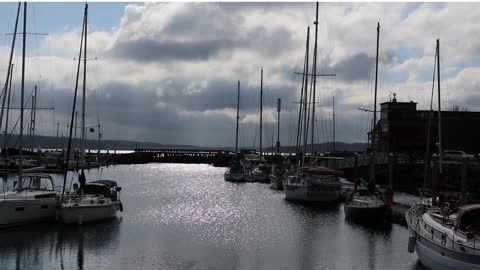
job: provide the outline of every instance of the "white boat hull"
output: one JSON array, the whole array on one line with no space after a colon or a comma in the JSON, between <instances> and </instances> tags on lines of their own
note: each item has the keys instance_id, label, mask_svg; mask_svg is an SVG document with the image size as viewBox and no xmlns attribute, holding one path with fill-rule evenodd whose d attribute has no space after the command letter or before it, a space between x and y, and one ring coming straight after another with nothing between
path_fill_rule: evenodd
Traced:
<instances>
[{"instance_id":1,"label":"white boat hull","mask_svg":"<svg viewBox=\"0 0 480 270\"><path fill-rule=\"evenodd\" d=\"M97 221L114 218L117 212L120 208L119 201L114 202L102 205L94 204L96 205L82 205L76 206L70 205L60 207L60 217L61 221L65 224L80 224Z\"/></svg>"},{"instance_id":2,"label":"white boat hull","mask_svg":"<svg viewBox=\"0 0 480 270\"><path fill-rule=\"evenodd\" d=\"M456 269L469 270L480 270L480 264L472 264L464 261L456 260L444 255L442 255L434 250L425 246L421 241L416 241L415 250L419 259L424 266L429 269L434 270L452 270Z\"/></svg>"},{"instance_id":3,"label":"white boat hull","mask_svg":"<svg viewBox=\"0 0 480 270\"><path fill-rule=\"evenodd\" d=\"M56 207L57 203L56 199L49 199L41 200L35 199L37 200L14 200L10 201L8 200L0 201L0 228L4 228L17 226L36 223L46 221L54 221L56 212Z\"/></svg>"},{"instance_id":4,"label":"white boat hull","mask_svg":"<svg viewBox=\"0 0 480 270\"><path fill-rule=\"evenodd\" d=\"M321 187L310 186L290 185L284 184L285 199L294 201L315 202L335 202L339 200L339 190L326 190Z\"/></svg>"}]
</instances>

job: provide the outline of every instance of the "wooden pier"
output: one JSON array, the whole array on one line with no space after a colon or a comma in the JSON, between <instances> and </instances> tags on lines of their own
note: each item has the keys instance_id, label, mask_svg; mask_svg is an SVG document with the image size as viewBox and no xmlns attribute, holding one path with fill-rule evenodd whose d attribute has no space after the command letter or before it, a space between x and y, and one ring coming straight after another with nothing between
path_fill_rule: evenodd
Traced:
<instances>
[{"instance_id":1,"label":"wooden pier","mask_svg":"<svg viewBox=\"0 0 480 270\"><path fill-rule=\"evenodd\" d=\"M140 164L157 162L160 163L200 163L213 164L216 166L227 166L230 160L233 155L232 151L217 149L135 149L133 153L121 154L113 154L113 160L115 164Z\"/></svg>"}]
</instances>

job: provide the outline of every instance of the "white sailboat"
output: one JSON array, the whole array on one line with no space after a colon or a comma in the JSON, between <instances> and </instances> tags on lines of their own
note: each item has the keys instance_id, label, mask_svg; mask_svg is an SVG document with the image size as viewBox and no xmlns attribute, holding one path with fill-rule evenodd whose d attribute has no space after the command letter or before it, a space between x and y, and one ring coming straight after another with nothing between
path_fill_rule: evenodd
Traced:
<instances>
[{"instance_id":1,"label":"white sailboat","mask_svg":"<svg viewBox=\"0 0 480 270\"><path fill-rule=\"evenodd\" d=\"M2 196L0 199L0 228L10 227L35 223L43 221L54 221L58 199L54 184L51 176L47 174L25 174L15 185L12 191L3 192Z\"/></svg>"},{"instance_id":2,"label":"white sailboat","mask_svg":"<svg viewBox=\"0 0 480 270\"><path fill-rule=\"evenodd\" d=\"M423 265L430 269L438 269L445 270L449 269L476 270L480 270L480 204L466 204L455 209L449 202L445 202L438 206L436 194L433 194L431 204L428 202L422 202L409 209L406 214L406 221L411 234L409 241L408 251L412 253L415 252ZM439 156L439 173L442 174L442 152L440 86L440 46L439 41L437 38L436 59L438 79L438 106ZM436 169L436 165L432 168Z\"/></svg>"},{"instance_id":3,"label":"white sailboat","mask_svg":"<svg viewBox=\"0 0 480 270\"><path fill-rule=\"evenodd\" d=\"M393 196L393 192L390 188L385 194L376 189L375 182L375 164L376 158L375 158L377 149L375 144L376 140L376 134L374 130L373 135L372 160L369 183L364 185L366 188L361 189L353 193L351 197L348 198L344 206L345 218L349 220L367 224L376 225L386 224L391 218L391 204ZM378 66L378 55L379 45L380 25L378 22L377 31L376 65L375 79L374 104L373 117L375 126L377 122L376 112L377 92Z\"/></svg>"},{"instance_id":4,"label":"white sailboat","mask_svg":"<svg viewBox=\"0 0 480 270\"><path fill-rule=\"evenodd\" d=\"M243 166L238 158L238 140L239 118L240 90L240 81L238 81L237 98L237 105L236 128L236 133L235 152L235 156L231 163L229 167L224 174L224 178L226 181L233 182L244 182L245 180L245 171L244 166Z\"/></svg>"},{"instance_id":5,"label":"white sailboat","mask_svg":"<svg viewBox=\"0 0 480 270\"><path fill-rule=\"evenodd\" d=\"M117 211L123 211L123 207L120 198L119 193L121 189L114 180L100 180L87 183L83 165L79 177L80 187L74 189L73 195L64 197L59 208L59 219L65 224L75 223L79 224L112 218L116 217ZM82 163L85 164L85 144L86 138L85 134L86 130L85 121L85 104L86 82L87 40L87 30L88 4L85 4L85 8L82 35L82 42L80 49L77 76L77 85L75 91L75 100L78 86L78 74L80 70L80 65L82 58L84 67L83 76L82 122L82 140L81 155ZM75 110L75 102L74 100L70 129L69 144L67 152L67 158L69 155L71 144L73 117ZM66 182L66 169L64 181ZM82 56L82 45L84 50Z\"/></svg>"},{"instance_id":6,"label":"white sailboat","mask_svg":"<svg viewBox=\"0 0 480 270\"><path fill-rule=\"evenodd\" d=\"M312 70L312 74L309 74L309 67L308 63L309 57L309 37L310 27L307 28L307 37L303 75L297 133L297 149L296 154L299 165L297 170L286 177L283 184L285 196L285 199L303 202L335 202L339 200L342 185L338 177L343 174L342 172L323 167L318 166L314 164L319 157L314 157L314 138L315 108L316 74L317 50L318 16L318 2L316 9L316 19L315 23L316 29L314 48L314 58ZM308 164L305 163L309 131L309 128L311 133L311 151ZM314 78L309 96L308 89L308 79L310 75ZM309 127L309 120L311 115L311 126ZM303 153L301 153L301 148L303 148Z\"/></svg>"},{"instance_id":7,"label":"white sailboat","mask_svg":"<svg viewBox=\"0 0 480 270\"><path fill-rule=\"evenodd\" d=\"M429 269L450 270L456 269L469 270L476 270L480 269L480 204L472 204L459 207L457 211L452 213L446 209L422 204L418 204L407 211L406 216L407 223L412 235L409 244L409 251L412 252L415 250L422 264Z\"/></svg>"},{"instance_id":8,"label":"white sailboat","mask_svg":"<svg viewBox=\"0 0 480 270\"><path fill-rule=\"evenodd\" d=\"M285 194L285 198L288 200L306 202L334 202L339 201L342 184L339 180L339 176L343 175L342 172L323 167L315 166L316 167L311 166L305 167L298 168L297 172L286 177L283 186Z\"/></svg>"},{"instance_id":9,"label":"white sailboat","mask_svg":"<svg viewBox=\"0 0 480 270\"><path fill-rule=\"evenodd\" d=\"M54 220L57 201L57 195L53 181L51 176L46 174L24 174L23 167L24 169L23 148L23 124L25 76L25 67L26 29L26 25L27 3L23 3L23 34L22 74L21 93L20 128L19 143L19 159L18 164L19 170L18 172L19 176L18 181L14 184L13 191L3 191L3 196L0 197L0 228L3 228L34 223L49 220ZM8 75L12 75L10 71L17 30L19 16L21 8L21 2L18 6L9 65ZM12 79L7 77L7 82ZM3 99L5 101L6 90ZM0 118L3 118L3 114Z\"/></svg>"}]
</instances>

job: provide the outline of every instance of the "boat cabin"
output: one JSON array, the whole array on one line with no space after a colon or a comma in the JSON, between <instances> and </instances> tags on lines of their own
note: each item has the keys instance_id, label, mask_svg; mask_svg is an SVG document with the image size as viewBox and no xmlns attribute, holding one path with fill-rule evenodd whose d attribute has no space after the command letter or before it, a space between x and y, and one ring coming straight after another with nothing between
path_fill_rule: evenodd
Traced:
<instances>
[{"instance_id":1,"label":"boat cabin","mask_svg":"<svg viewBox=\"0 0 480 270\"><path fill-rule=\"evenodd\" d=\"M44 191L54 191L54 187L55 187L52 179L50 175L46 174L26 174L22 176L21 182L21 186L20 189L18 185L18 181L14 181L14 190L21 190Z\"/></svg>"},{"instance_id":2,"label":"boat cabin","mask_svg":"<svg viewBox=\"0 0 480 270\"><path fill-rule=\"evenodd\" d=\"M83 194L88 195L103 195L104 197L108 197L114 199L118 198L117 197L117 192L121 190L121 187L117 186L117 182L112 180L96 180L98 181L94 181L86 183L83 187Z\"/></svg>"},{"instance_id":3,"label":"boat cabin","mask_svg":"<svg viewBox=\"0 0 480 270\"><path fill-rule=\"evenodd\" d=\"M472 205L467 205L459 207L456 220L455 221L455 229L459 231L463 232L468 235L471 235L476 237L480 237L480 204L470 204Z\"/></svg>"}]
</instances>

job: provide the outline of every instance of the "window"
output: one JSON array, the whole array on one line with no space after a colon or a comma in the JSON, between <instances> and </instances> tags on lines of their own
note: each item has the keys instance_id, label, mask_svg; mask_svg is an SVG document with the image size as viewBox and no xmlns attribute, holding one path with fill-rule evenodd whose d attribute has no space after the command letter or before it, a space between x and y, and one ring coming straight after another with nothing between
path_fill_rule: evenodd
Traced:
<instances>
[{"instance_id":1,"label":"window","mask_svg":"<svg viewBox=\"0 0 480 270\"><path fill-rule=\"evenodd\" d=\"M22 178L22 188L24 189L39 190L52 191L54 190L52 180L48 178L44 178L39 176L28 176Z\"/></svg>"}]
</instances>

